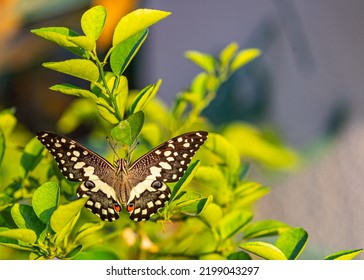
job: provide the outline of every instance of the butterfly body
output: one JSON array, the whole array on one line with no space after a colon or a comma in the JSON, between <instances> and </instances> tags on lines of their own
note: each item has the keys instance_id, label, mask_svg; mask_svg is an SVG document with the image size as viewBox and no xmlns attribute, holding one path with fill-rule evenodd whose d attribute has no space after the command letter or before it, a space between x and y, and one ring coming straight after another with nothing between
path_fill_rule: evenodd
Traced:
<instances>
[{"instance_id":1,"label":"butterfly body","mask_svg":"<svg viewBox=\"0 0 364 280\"><path fill-rule=\"evenodd\" d=\"M129 213L131 219L136 221L147 220L155 213L166 204L170 197L171 192L166 182L177 182L188 167L192 157L207 138L207 132L198 131L184 134L173 138L163 143L138 159L130 167L124 159L116 161L116 167L102 157L73 140L51 132L38 132L37 137L54 157L62 174L69 180L82 182L77 191L78 197L90 197L85 206L103 220L113 221L118 219L122 204Z\"/></svg>"}]
</instances>

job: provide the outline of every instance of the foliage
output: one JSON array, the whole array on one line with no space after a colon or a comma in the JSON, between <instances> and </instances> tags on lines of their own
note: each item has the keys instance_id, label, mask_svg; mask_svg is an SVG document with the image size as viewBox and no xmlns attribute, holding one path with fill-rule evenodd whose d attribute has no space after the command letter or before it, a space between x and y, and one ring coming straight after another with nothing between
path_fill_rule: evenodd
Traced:
<instances>
[{"instance_id":1,"label":"foliage","mask_svg":"<svg viewBox=\"0 0 364 280\"><path fill-rule=\"evenodd\" d=\"M103 29L106 18L106 10L101 6L96 6L85 12L80 20L84 35L65 27L49 27L32 30L34 34L59 45L78 57L64 61L43 63L44 67L88 81L91 88L86 89L70 84L60 84L52 86L52 90L77 97L58 122L58 128L65 133L71 132L85 121L93 125L93 135L110 135L126 155L135 149L134 156L139 156L154 146L174 135L191 130L204 129L210 132L206 143L196 156L199 160L192 162L183 177L171 187L172 193L169 203L151 221L138 223L129 220L124 210L120 219L114 223L102 222L90 212L83 210L87 199L75 199L75 185L67 181L61 174L48 153L34 137L27 142L21 136L27 132L15 132L16 119L12 110L6 110L0 113L0 161L1 168L0 219L0 245L11 248L8 254L2 253L1 258L60 259L166 259L170 258L189 259L251 259L254 255L266 259L298 259L308 241L308 233L303 228L293 228L279 221L253 221L252 207L257 200L269 192L269 188L247 178L247 166L241 159L249 159L265 166L284 168L294 165L298 160L295 152L265 137L264 133L251 125L240 123L229 124L221 133L212 133L214 127L200 114L214 99L220 86L239 69L260 55L260 51L256 49L239 50L237 43L229 44L216 58L208 54L190 50L185 56L203 70L192 82L190 88L177 96L173 106L169 108L155 97L162 81L149 85L137 92L129 91L127 78L122 74L147 37L149 27L168 16L168 12L145 9L136 10L121 19L115 30L111 47L102 60L97 53L97 40ZM363 250L359 249L343 251L330 255L326 259L352 259ZM268 236L276 237L275 244L262 241ZM26 143L20 148L15 143ZM26 252L18 256L14 252ZM111 71L106 70L106 66L110 66Z\"/></svg>"}]
</instances>

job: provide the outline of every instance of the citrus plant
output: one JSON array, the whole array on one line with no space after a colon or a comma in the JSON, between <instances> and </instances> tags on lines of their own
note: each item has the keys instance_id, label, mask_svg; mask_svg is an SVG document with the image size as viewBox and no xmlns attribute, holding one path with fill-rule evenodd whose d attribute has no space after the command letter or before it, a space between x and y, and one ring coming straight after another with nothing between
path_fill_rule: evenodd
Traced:
<instances>
[{"instance_id":1,"label":"citrus plant","mask_svg":"<svg viewBox=\"0 0 364 280\"><path fill-rule=\"evenodd\" d=\"M129 89L127 78L122 74L148 36L148 28L168 16L169 12L146 9L135 10L121 19L115 29L111 46L102 59L97 52L97 40L103 29L107 14L103 6L96 6L85 12L81 19L82 34L65 27L48 27L32 30L34 34L52 42L70 51L77 57L64 61L43 63L44 67L90 82L89 88L81 88L72 84L61 84L50 86L55 91L77 97L57 122L58 131L68 134L85 121L92 126L91 138L80 140L88 145L98 143L99 152L109 159L133 155L133 160L171 137L188 131L205 130L209 132L208 140L198 152L180 180L170 185L172 192L168 204L148 221L138 223L130 220L125 211L120 212L120 219L114 222L104 222L84 208L87 198L76 199L75 192L77 185L68 181L63 177L53 159L34 136L28 141L30 133L16 127L17 121L12 110L5 110L0 113L0 245L8 250L0 254L0 258L61 259L248 259L258 256L265 259L298 259L307 244L308 234L302 227L294 228L280 221L271 220L253 221L253 203L269 192L269 188L248 178L248 165L241 159L249 157L259 163L274 166L288 166L297 161L298 155L287 147L270 143L256 127L242 123L231 123L220 133L201 113L214 100L221 85L225 82L239 69L260 55L260 51L256 49L239 50L237 43L232 43L225 47L217 57L196 51L188 51L185 56L203 70L192 82L190 87L176 96L173 106L169 107L156 97L161 80L138 91ZM325 259L351 259L361 253L362 249L336 252ZM113 150L109 148L104 136L110 136L115 146ZM280 159L275 165L274 159L267 160L266 153ZM268 242L264 237L275 237Z\"/></svg>"}]
</instances>

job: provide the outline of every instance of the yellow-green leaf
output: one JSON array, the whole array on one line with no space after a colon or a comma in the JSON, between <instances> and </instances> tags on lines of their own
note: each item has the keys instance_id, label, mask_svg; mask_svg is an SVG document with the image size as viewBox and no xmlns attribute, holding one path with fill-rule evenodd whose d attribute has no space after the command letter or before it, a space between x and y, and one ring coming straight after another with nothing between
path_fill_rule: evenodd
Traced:
<instances>
[{"instance_id":1,"label":"yellow-green leaf","mask_svg":"<svg viewBox=\"0 0 364 280\"><path fill-rule=\"evenodd\" d=\"M238 246L244 250L254 254L268 260L287 260L286 256L284 254L280 249L273 245L266 242L257 241L253 242L250 242L244 243Z\"/></svg>"},{"instance_id":2,"label":"yellow-green leaf","mask_svg":"<svg viewBox=\"0 0 364 280\"><path fill-rule=\"evenodd\" d=\"M81 18L81 25L82 29L86 36L93 40L95 42L99 37L104 27L106 20L107 12L106 10L103 6L99 5L91 8L84 13Z\"/></svg>"},{"instance_id":3,"label":"yellow-green leaf","mask_svg":"<svg viewBox=\"0 0 364 280\"><path fill-rule=\"evenodd\" d=\"M196 51L187 51L185 54L186 58L187 58L203 69L207 72L210 73L214 73L216 61L215 60L211 55L203 53Z\"/></svg>"},{"instance_id":4,"label":"yellow-green leaf","mask_svg":"<svg viewBox=\"0 0 364 280\"><path fill-rule=\"evenodd\" d=\"M334 253L326 257L325 260L351 260L353 259L361 253L362 253L363 249L355 249L353 250L345 250L337 252Z\"/></svg>"},{"instance_id":5,"label":"yellow-green leaf","mask_svg":"<svg viewBox=\"0 0 364 280\"><path fill-rule=\"evenodd\" d=\"M259 49L247 49L240 51L233 59L230 66L230 72L232 73L234 72L248 63L257 57L260 56L261 53Z\"/></svg>"},{"instance_id":6,"label":"yellow-green leaf","mask_svg":"<svg viewBox=\"0 0 364 280\"><path fill-rule=\"evenodd\" d=\"M67 204L61 205L54 211L50 219L50 224L53 230L57 233L61 231L65 226L73 220L83 207L86 202L89 199L86 197L71 202Z\"/></svg>"},{"instance_id":7,"label":"yellow-green leaf","mask_svg":"<svg viewBox=\"0 0 364 280\"><path fill-rule=\"evenodd\" d=\"M71 59L66 61L54 62L48 62L41 64L45 67L59 72L77 77L91 82L97 82L99 77L99 72L97 67L92 61L85 59Z\"/></svg>"},{"instance_id":8,"label":"yellow-green leaf","mask_svg":"<svg viewBox=\"0 0 364 280\"><path fill-rule=\"evenodd\" d=\"M223 49L220 54L220 60L222 67L224 67L228 65L238 49L239 46L238 45L236 42L232 42Z\"/></svg>"},{"instance_id":9,"label":"yellow-green leaf","mask_svg":"<svg viewBox=\"0 0 364 280\"><path fill-rule=\"evenodd\" d=\"M57 206L59 201L59 195L60 189L58 184L54 182L46 182L37 189L35 191L32 198L32 204L34 211L43 223L49 224L50 218Z\"/></svg>"},{"instance_id":10,"label":"yellow-green leaf","mask_svg":"<svg viewBox=\"0 0 364 280\"><path fill-rule=\"evenodd\" d=\"M149 9L138 9L134 11L121 18L115 29L113 39L113 46L115 46L121 42L127 39L141 31L147 28L168 16L172 13L164 11Z\"/></svg>"},{"instance_id":11,"label":"yellow-green leaf","mask_svg":"<svg viewBox=\"0 0 364 280\"><path fill-rule=\"evenodd\" d=\"M10 229L8 230L0 231L0 237L3 237L17 240L23 242L29 243L31 244L35 243L37 239L37 235L36 234L33 230L29 229Z\"/></svg>"}]
</instances>

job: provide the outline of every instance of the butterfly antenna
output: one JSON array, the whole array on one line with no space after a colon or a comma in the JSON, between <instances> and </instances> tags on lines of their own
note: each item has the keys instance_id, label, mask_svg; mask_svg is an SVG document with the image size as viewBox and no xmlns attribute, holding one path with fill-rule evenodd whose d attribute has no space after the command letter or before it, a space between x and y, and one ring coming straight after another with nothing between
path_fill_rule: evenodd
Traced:
<instances>
[{"instance_id":1,"label":"butterfly antenna","mask_svg":"<svg viewBox=\"0 0 364 280\"><path fill-rule=\"evenodd\" d=\"M134 141L129 150L127 153L126 159L130 164L131 160L133 153L138 145L139 145L139 141L135 140L137 141Z\"/></svg>"},{"instance_id":2,"label":"butterfly antenna","mask_svg":"<svg viewBox=\"0 0 364 280\"><path fill-rule=\"evenodd\" d=\"M107 136L106 137L107 142L108 140L109 145L113 151L113 162L116 163L119 159L120 161L120 157L117 151L117 143L113 144L111 139Z\"/></svg>"}]
</instances>

